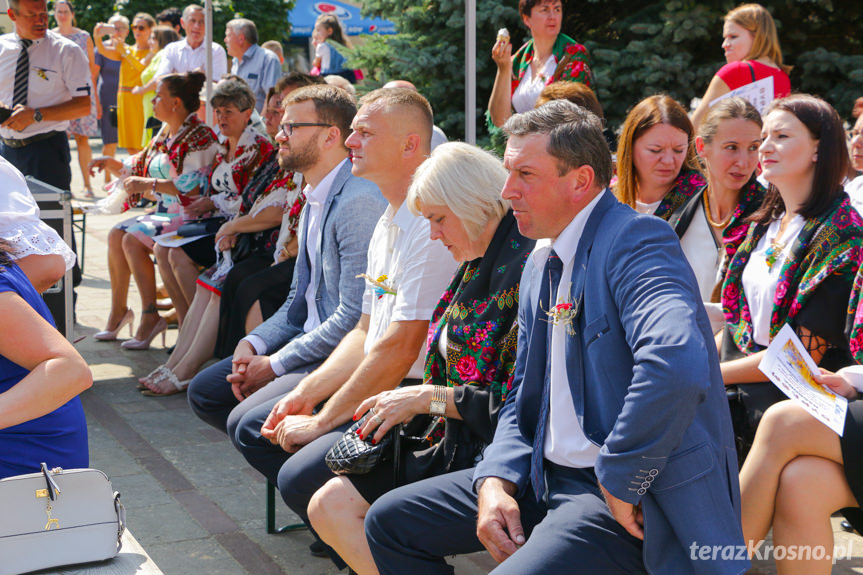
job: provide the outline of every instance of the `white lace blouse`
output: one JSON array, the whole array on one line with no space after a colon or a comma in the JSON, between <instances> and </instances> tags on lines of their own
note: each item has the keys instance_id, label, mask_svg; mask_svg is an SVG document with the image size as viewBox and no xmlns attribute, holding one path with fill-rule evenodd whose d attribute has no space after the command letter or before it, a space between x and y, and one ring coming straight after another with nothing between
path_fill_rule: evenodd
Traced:
<instances>
[{"instance_id":1,"label":"white lace blouse","mask_svg":"<svg viewBox=\"0 0 863 575\"><path fill-rule=\"evenodd\" d=\"M4 158L0 157L0 238L8 244L10 257L16 260L31 255L61 255L64 259L67 271L75 265L76 255L57 233L40 219L40 211L20 171Z\"/></svg>"}]
</instances>

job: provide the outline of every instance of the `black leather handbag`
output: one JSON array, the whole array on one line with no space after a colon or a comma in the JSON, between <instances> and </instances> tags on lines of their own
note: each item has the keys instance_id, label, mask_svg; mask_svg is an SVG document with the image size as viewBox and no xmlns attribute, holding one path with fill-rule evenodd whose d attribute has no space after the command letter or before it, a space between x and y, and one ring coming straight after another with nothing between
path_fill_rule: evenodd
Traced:
<instances>
[{"instance_id":1,"label":"black leather handbag","mask_svg":"<svg viewBox=\"0 0 863 575\"><path fill-rule=\"evenodd\" d=\"M376 444L371 444L371 438L361 439L356 432L361 429L372 412L370 411L348 429L334 444L326 454L325 461L328 467L337 475L352 474L365 474L369 472L380 462L390 459L394 451L393 446L395 439L401 430L401 425L396 426L386 433L383 439Z\"/></svg>"}]
</instances>

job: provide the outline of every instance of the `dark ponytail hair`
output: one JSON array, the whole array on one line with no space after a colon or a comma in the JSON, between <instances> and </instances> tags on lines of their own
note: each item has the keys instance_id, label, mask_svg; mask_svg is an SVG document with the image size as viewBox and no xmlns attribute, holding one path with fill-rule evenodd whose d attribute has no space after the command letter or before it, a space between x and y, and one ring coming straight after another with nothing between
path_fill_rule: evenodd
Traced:
<instances>
[{"instance_id":1,"label":"dark ponytail hair","mask_svg":"<svg viewBox=\"0 0 863 575\"><path fill-rule=\"evenodd\" d=\"M187 113L192 113L197 111L200 106L200 92L206 80L206 75L202 72L194 71L183 74L174 73L165 76L160 80L166 87L170 95L180 99Z\"/></svg>"}]
</instances>

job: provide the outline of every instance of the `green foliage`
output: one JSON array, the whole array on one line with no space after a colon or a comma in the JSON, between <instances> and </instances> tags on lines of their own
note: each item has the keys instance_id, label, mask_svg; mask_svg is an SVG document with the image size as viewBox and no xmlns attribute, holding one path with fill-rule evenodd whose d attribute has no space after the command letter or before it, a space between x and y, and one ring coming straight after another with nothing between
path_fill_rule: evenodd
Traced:
<instances>
[{"instance_id":1,"label":"green foliage","mask_svg":"<svg viewBox=\"0 0 863 575\"><path fill-rule=\"evenodd\" d=\"M350 55L351 66L363 69L367 77L361 90L377 88L391 79L405 79L414 83L433 105L436 123L453 139L464 139L465 65L464 0L364 0L363 14L387 18L395 23L399 34L391 36L368 36L365 44L354 49ZM516 2L503 3L498 0L477 0L477 119L481 123L494 78L496 68L489 55L499 27L507 26L517 41L523 34L523 27L519 31Z\"/></svg>"},{"instance_id":2,"label":"green foliage","mask_svg":"<svg viewBox=\"0 0 863 575\"><path fill-rule=\"evenodd\" d=\"M245 17L254 21L258 29L260 43L269 40L287 40L290 34L290 28L288 22L288 14L295 4L295 0L213 0L214 41L223 43L226 22L236 17ZM189 2L166 2L162 0L83 0L75 2L77 24L81 28L92 32L96 23L105 21L117 11L130 19L138 12L145 12L154 16L168 6L173 5L181 9Z\"/></svg>"},{"instance_id":3,"label":"green foliage","mask_svg":"<svg viewBox=\"0 0 863 575\"><path fill-rule=\"evenodd\" d=\"M642 98L662 91L688 106L691 100L702 96L712 76L725 63L721 49L722 16L740 2L736 0L564 0L564 32L589 47L600 99L612 128L618 127L629 109ZM414 82L435 108L436 121L452 139L464 137L464 0L364 0L364 13L384 17L396 23L399 35L369 38L367 43L351 52L351 65L365 69L368 82L360 89L372 89L393 78L403 78ZM795 66L791 76L793 90L817 93L836 106L842 116L848 116L854 99L863 95L863 38L858 24L863 20L863 4L856 0L764 0L777 22L785 63ZM489 54L499 28L506 25L517 48L528 36L518 16L516 0L477 0L477 112L479 137L483 139L483 117L496 70Z\"/></svg>"},{"instance_id":4,"label":"green foliage","mask_svg":"<svg viewBox=\"0 0 863 575\"><path fill-rule=\"evenodd\" d=\"M611 125L618 126L630 108L642 98L660 92L667 93L688 107L692 98L701 97L713 75L724 63L721 47L722 17L739 2L723 0L702 1L672 0L646 2L633 0L591 0L587 3L564 0L567 15L563 29L587 45L592 54L599 95ZM835 106L842 116L847 116L855 98L863 95L863 47L858 24L863 16L863 5L855 1L776 0L764 3L776 20L785 63L796 66L791 75L793 91L818 93Z\"/></svg>"}]
</instances>

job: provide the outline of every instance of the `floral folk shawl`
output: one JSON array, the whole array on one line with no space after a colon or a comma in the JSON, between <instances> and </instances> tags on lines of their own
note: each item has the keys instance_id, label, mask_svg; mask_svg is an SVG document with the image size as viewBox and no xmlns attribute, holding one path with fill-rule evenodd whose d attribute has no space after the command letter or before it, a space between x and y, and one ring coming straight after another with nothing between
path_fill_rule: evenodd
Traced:
<instances>
[{"instance_id":1,"label":"floral folk shawl","mask_svg":"<svg viewBox=\"0 0 863 575\"><path fill-rule=\"evenodd\" d=\"M666 221L693 196L708 183L698 171L692 170L682 170L670 191L666 194L653 214L654 215Z\"/></svg>"},{"instance_id":2,"label":"floral folk shawl","mask_svg":"<svg viewBox=\"0 0 863 575\"><path fill-rule=\"evenodd\" d=\"M504 216L484 256L462 264L435 309L430 323L424 380L453 387L468 385L489 387L494 395L503 400L512 384L517 338L517 321L519 285L524 264L534 244L519 234L514 216L509 212ZM447 329L447 358L442 357L438 347L442 329Z\"/></svg>"},{"instance_id":3,"label":"floral folk shawl","mask_svg":"<svg viewBox=\"0 0 863 575\"><path fill-rule=\"evenodd\" d=\"M209 167L215 155L218 141L214 132L193 113L186 118L175 137L168 143L167 129L162 129L152 140L149 146L135 156L132 162L131 175L147 177L149 165L158 154L163 153L167 156L170 163L177 176L182 176L187 167L193 170L198 170ZM201 161L192 161L190 166L186 166L188 160L197 160L199 155Z\"/></svg>"},{"instance_id":4,"label":"floral folk shawl","mask_svg":"<svg viewBox=\"0 0 863 575\"><path fill-rule=\"evenodd\" d=\"M294 173L280 168L277 157L279 151L273 147L270 152L248 182L241 195L240 216L248 214L254 215L266 208L274 205L281 204L288 215L289 239L295 236L301 211L306 199L304 194L294 181ZM254 233L253 243L255 248L270 251L274 250L279 234L279 226L272 229Z\"/></svg>"},{"instance_id":5,"label":"floral folk shawl","mask_svg":"<svg viewBox=\"0 0 863 575\"><path fill-rule=\"evenodd\" d=\"M273 143L249 124L245 129L239 139L232 158L228 158L228 141L220 144L210 172L209 188L207 191L222 214L227 217L232 217L238 213L241 205L240 197L252 176L274 149Z\"/></svg>"},{"instance_id":6,"label":"floral folk shawl","mask_svg":"<svg viewBox=\"0 0 863 575\"><path fill-rule=\"evenodd\" d=\"M585 47L561 32L553 44L552 53L557 63L554 73L545 83L549 84L558 81L565 81L580 82L592 88L593 82L592 73L589 64L589 55ZM534 42L532 38L513 55L513 76L511 80L511 95L515 92L534 56Z\"/></svg>"},{"instance_id":7,"label":"floral folk shawl","mask_svg":"<svg viewBox=\"0 0 863 575\"><path fill-rule=\"evenodd\" d=\"M766 190L753 175L749 183L743 187L741 197L726 227L723 231L723 243L725 251L725 258L726 266L731 262L739 247L745 238L750 224L745 220L761 206Z\"/></svg>"},{"instance_id":8,"label":"floral folk shawl","mask_svg":"<svg viewBox=\"0 0 863 575\"><path fill-rule=\"evenodd\" d=\"M832 207L820 216L808 219L794 243L790 255L783 263L774 298L771 320L770 337L774 337L784 324L794 319L820 284L829 276L835 274L846 277L850 285L857 273L863 260L863 220L852 206L847 194L841 194ZM753 330L751 314L742 285L742 275L751 254L770 225L751 223L744 240L737 250L729 266L722 288L722 304L729 330L738 349L748 355L764 349L752 339Z\"/></svg>"}]
</instances>

